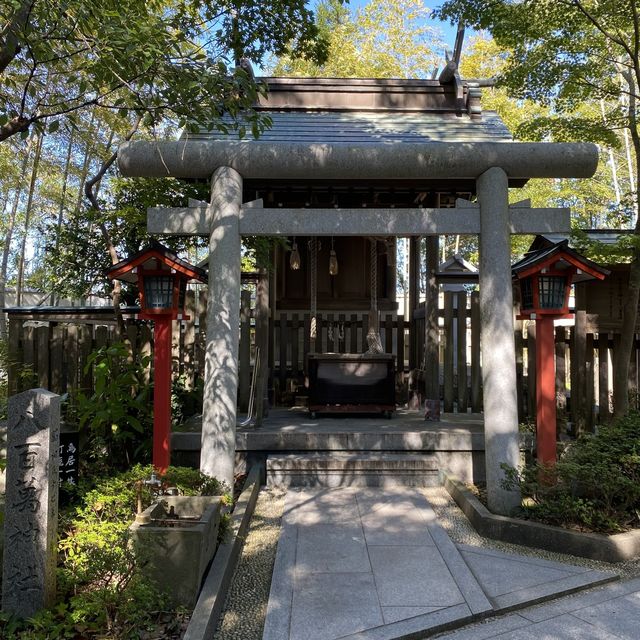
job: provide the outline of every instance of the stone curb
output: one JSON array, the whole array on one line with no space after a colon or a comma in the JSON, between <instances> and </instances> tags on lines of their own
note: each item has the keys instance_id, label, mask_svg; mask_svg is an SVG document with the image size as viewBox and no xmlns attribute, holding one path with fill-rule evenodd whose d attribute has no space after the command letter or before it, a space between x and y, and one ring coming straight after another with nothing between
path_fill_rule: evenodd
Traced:
<instances>
[{"instance_id":1,"label":"stone curb","mask_svg":"<svg viewBox=\"0 0 640 640\"><path fill-rule=\"evenodd\" d=\"M612 563L617 563L640 558L640 531L636 530L618 534L606 535L573 531L549 525L492 514L458 479L448 472L441 471L442 484L480 535L496 540Z\"/></svg>"},{"instance_id":2,"label":"stone curb","mask_svg":"<svg viewBox=\"0 0 640 640\"><path fill-rule=\"evenodd\" d=\"M233 539L220 545L214 557L213 561L204 581L203 586L184 636L182 640L203 640L208 637L212 637L215 631L225 603L227 593L236 568L247 533L248 528L256 503L260 489L260 469L255 465L250 470L242 491L232 515L231 529L233 533Z\"/></svg>"}]
</instances>

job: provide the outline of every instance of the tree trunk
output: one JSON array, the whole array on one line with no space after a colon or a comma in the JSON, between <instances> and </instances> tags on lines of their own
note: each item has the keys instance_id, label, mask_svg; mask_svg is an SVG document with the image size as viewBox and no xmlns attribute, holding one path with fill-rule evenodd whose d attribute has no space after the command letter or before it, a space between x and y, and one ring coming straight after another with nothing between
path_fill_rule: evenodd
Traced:
<instances>
[{"instance_id":1,"label":"tree trunk","mask_svg":"<svg viewBox=\"0 0 640 640\"><path fill-rule=\"evenodd\" d=\"M628 385L631 355L634 348L635 328L637 319L640 296L640 247L636 244L633 250L633 259L630 266L629 283L624 302L620 343L614 359L614 387L613 391L614 417L619 417L625 415L629 412L629 392ZM636 177L640 174L640 138L637 119L635 93L636 83L630 72L623 74L629 86L629 131L635 153L635 163ZM638 213L639 200L638 195L638 183L637 178L633 183L636 188L634 195L635 223L634 232L636 236L640 236L640 217ZM629 177L632 179L632 170Z\"/></svg>"},{"instance_id":2,"label":"tree trunk","mask_svg":"<svg viewBox=\"0 0 640 640\"><path fill-rule=\"evenodd\" d=\"M27 146L18 181L16 184L15 191L4 244L0 269L0 338L5 338L7 335L7 329L5 315L1 310L6 306L6 284L8 268L8 264L15 225L16 217L23 185L26 177L31 147L31 141Z\"/></svg>"},{"instance_id":3,"label":"tree trunk","mask_svg":"<svg viewBox=\"0 0 640 640\"><path fill-rule=\"evenodd\" d=\"M84 193L94 211L100 212L101 208L98 198L98 193L102 179L108 170L113 164L117 157L117 152L113 152L111 156L103 162L99 170L84 186ZM128 346L131 353L131 346L128 342L126 328L120 308L121 294L121 286L119 281L114 281L112 293L112 301L117 324L121 338ZM108 229L104 222L100 222L99 225L105 244L111 260L112 264L116 264L119 260L116 249ZM125 141L129 141L137 131L143 117L139 115L124 139ZM114 136L110 136L111 141Z\"/></svg>"},{"instance_id":4,"label":"tree trunk","mask_svg":"<svg viewBox=\"0 0 640 640\"><path fill-rule=\"evenodd\" d=\"M56 230L55 251L58 252L60 241L60 234L64 217L67 190L68 186L68 181L71 163L71 157L73 148L74 136L73 130L70 130L64 169L63 174L62 186L58 211L58 217L56 225ZM51 291L50 302L52 306L56 304L56 294Z\"/></svg>"},{"instance_id":5,"label":"tree trunk","mask_svg":"<svg viewBox=\"0 0 640 640\"><path fill-rule=\"evenodd\" d=\"M0 33L0 74L2 74L6 68L13 60L20 51L20 41L19 34L27 23L33 2L32 0L22 0L13 13Z\"/></svg>"},{"instance_id":6,"label":"tree trunk","mask_svg":"<svg viewBox=\"0 0 640 640\"><path fill-rule=\"evenodd\" d=\"M27 239L31 220L31 213L32 209L38 170L41 156L44 135L42 132L37 139L33 162L27 203L25 211L24 230L19 257L18 275L16 289L16 306L21 306L24 284L25 256Z\"/></svg>"},{"instance_id":7,"label":"tree trunk","mask_svg":"<svg viewBox=\"0 0 640 640\"><path fill-rule=\"evenodd\" d=\"M92 112L90 122L88 127L88 131L91 136L91 141L88 141L85 146L84 157L79 179L79 187L75 210L80 210L85 193L85 183L86 183L93 154L95 147L95 136L92 135L92 129L95 118L95 108Z\"/></svg>"}]
</instances>

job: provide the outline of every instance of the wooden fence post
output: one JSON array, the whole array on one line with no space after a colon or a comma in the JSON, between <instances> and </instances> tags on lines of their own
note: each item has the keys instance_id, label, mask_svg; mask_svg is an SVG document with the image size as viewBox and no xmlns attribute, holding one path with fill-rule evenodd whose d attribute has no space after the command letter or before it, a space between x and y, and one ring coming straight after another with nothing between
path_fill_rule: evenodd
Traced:
<instances>
[{"instance_id":1,"label":"wooden fence post","mask_svg":"<svg viewBox=\"0 0 640 640\"><path fill-rule=\"evenodd\" d=\"M465 291L457 292L457 338L456 359L457 381L457 400L458 404L457 409L458 413L466 413L468 406L467 354L467 294Z\"/></svg>"},{"instance_id":2,"label":"wooden fence post","mask_svg":"<svg viewBox=\"0 0 640 640\"><path fill-rule=\"evenodd\" d=\"M444 297L444 326L445 342L444 365L444 412L453 412L454 404L454 342L453 319L454 315L453 310L453 294L450 292L445 292Z\"/></svg>"},{"instance_id":3,"label":"wooden fence post","mask_svg":"<svg viewBox=\"0 0 640 640\"><path fill-rule=\"evenodd\" d=\"M250 303L251 305L251 295L249 290L241 290L240 324L239 366L239 382L238 399L239 411L246 412L248 407L250 390L251 370L250 362L251 348L250 332L251 314Z\"/></svg>"},{"instance_id":4,"label":"wooden fence post","mask_svg":"<svg viewBox=\"0 0 640 640\"><path fill-rule=\"evenodd\" d=\"M19 378L20 364L23 357L21 352L23 340L23 321L9 316L8 339L8 396L10 397L18 393L19 389Z\"/></svg>"},{"instance_id":5,"label":"wooden fence post","mask_svg":"<svg viewBox=\"0 0 640 640\"><path fill-rule=\"evenodd\" d=\"M576 310L575 317L575 324L573 334L571 359L572 379L571 402L575 433L578 434L583 433L586 429L586 410L585 406L586 382L586 312L583 310Z\"/></svg>"},{"instance_id":6,"label":"wooden fence post","mask_svg":"<svg viewBox=\"0 0 640 640\"><path fill-rule=\"evenodd\" d=\"M482 388L481 359L480 326L479 293L474 291L471 296L471 400L472 412L477 413L482 412Z\"/></svg>"}]
</instances>

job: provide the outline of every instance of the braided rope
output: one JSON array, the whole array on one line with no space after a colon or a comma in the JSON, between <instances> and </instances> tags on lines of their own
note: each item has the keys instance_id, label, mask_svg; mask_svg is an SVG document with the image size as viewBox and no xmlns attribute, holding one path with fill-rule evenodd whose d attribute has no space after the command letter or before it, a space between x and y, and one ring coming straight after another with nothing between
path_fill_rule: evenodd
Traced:
<instances>
[{"instance_id":1,"label":"braided rope","mask_svg":"<svg viewBox=\"0 0 640 640\"><path fill-rule=\"evenodd\" d=\"M378 316L377 289L377 239L373 238L370 241L370 268L371 300L369 318L369 326L367 334L368 353L375 354L384 353L378 328L379 323Z\"/></svg>"},{"instance_id":2,"label":"braided rope","mask_svg":"<svg viewBox=\"0 0 640 640\"><path fill-rule=\"evenodd\" d=\"M371 297L371 311L377 311L377 239L370 239L370 275Z\"/></svg>"},{"instance_id":3,"label":"braided rope","mask_svg":"<svg viewBox=\"0 0 640 640\"><path fill-rule=\"evenodd\" d=\"M310 327L310 339L315 341L317 334L317 325L316 321L317 309L317 240L315 237L311 239L309 244L311 253L310 266L310 312L311 316Z\"/></svg>"}]
</instances>

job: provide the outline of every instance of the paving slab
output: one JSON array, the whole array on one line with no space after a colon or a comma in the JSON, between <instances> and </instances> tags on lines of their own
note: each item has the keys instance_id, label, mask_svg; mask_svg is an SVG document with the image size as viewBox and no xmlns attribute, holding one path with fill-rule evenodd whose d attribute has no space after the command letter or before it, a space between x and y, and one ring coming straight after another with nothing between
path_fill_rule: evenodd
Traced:
<instances>
[{"instance_id":1,"label":"paving slab","mask_svg":"<svg viewBox=\"0 0 640 640\"><path fill-rule=\"evenodd\" d=\"M465 599L436 547L400 546L369 546L369 554L381 606L425 606L446 607L464 603ZM432 589L437 584L437 589Z\"/></svg>"},{"instance_id":2,"label":"paving slab","mask_svg":"<svg viewBox=\"0 0 640 640\"><path fill-rule=\"evenodd\" d=\"M584 568L453 543L421 491L410 488L381 489L344 487L336 489L290 489L287 494L266 619L263 640L393 640L427 637L501 611L519 608L612 579L613 575ZM562 610L535 621L519 615L504 616L490 634L468 638L496 637L513 638L550 637L557 618L566 616L578 638L601 638L601 634L616 631L595 624L590 613L575 616L573 610ZM593 602L609 611L610 597ZM616 598L632 597L632 592L617 590ZM529 629L541 624L539 632ZM633 627L640 628L640 617Z\"/></svg>"},{"instance_id":3,"label":"paving slab","mask_svg":"<svg viewBox=\"0 0 640 640\"><path fill-rule=\"evenodd\" d=\"M610 581L615 578L615 574L590 570L584 567L580 567L529 557L516 556L502 552L464 545L457 545L462 556L482 588L492 602L494 611L502 611L554 597L558 597L586 587Z\"/></svg>"}]
</instances>

